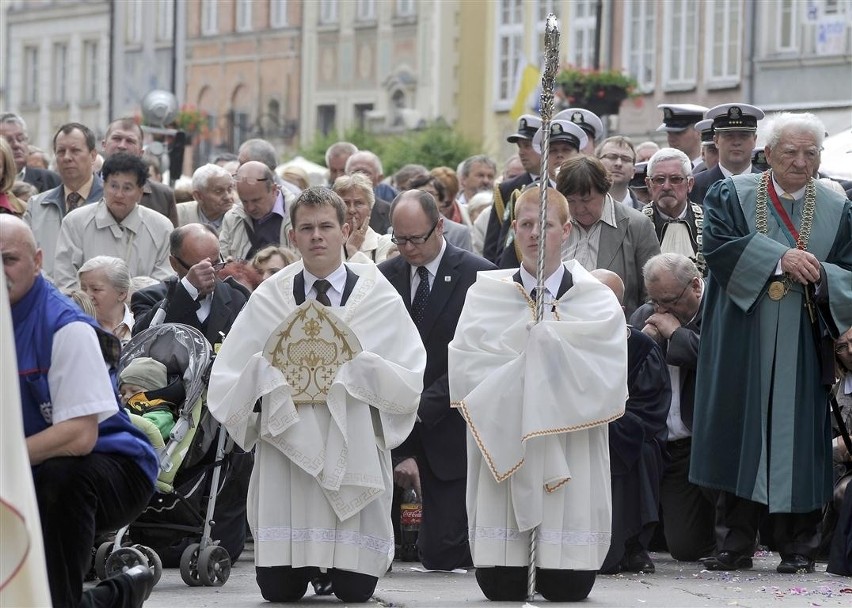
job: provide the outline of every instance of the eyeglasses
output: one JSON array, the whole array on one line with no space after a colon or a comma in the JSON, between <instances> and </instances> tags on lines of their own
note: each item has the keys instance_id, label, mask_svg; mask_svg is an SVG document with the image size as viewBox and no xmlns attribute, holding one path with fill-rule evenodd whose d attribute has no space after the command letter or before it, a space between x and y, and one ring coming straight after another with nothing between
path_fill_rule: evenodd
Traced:
<instances>
[{"instance_id":1,"label":"eyeglasses","mask_svg":"<svg viewBox=\"0 0 852 608\"><path fill-rule=\"evenodd\" d=\"M270 179L266 177L261 178L257 178L248 176L238 176L237 174L233 174L233 178L235 182L242 183L249 185L254 185L260 182L264 182Z\"/></svg>"},{"instance_id":2,"label":"eyeglasses","mask_svg":"<svg viewBox=\"0 0 852 608\"><path fill-rule=\"evenodd\" d=\"M680 293L676 298L659 299L659 300L651 298L647 299L649 303L658 308L663 307L669 308L675 306L682 298L686 291L692 283L692 281L688 282Z\"/></svg>"},{"instance_id":3,"label":"eyeglasses","mask_svg":"<svg viewBox=\"0 0 852 608\"><path fill-rule=\"evenodd\" d=\"M677 175L673 175L671 176L653 176L648 178L650 182L658 186L664 185L667 181L671 184L675 186L683 184L688 178L683 176Z\"/></svg>"},{"instance_id":4,"label":"eyeglasses","mask_svg":"<svg viewBox=\"0 0 852 608\"><path fill-rule=\"evenodd\" d=\"M635 159L631 156L612 153L608 153L603 155L599 158L614 162L620 160L625 164L633 164Z\"/></svg>"},{"instance_id":5,"label":"eyeglasses","mask_svg":"<svg viewBox=\"0 0 852 608\"><path fill-rule=\"evenodd\" d=\"M228 262L223 260L220 255L219 261L212 264L213 270L217 271L221 270ZM176 255L172 254L172 257L183 267L188 271L189 271L192 265L188 264Z\"/></svg>"},{"instance_id":6,"label":"eyeglasses","mask_svg":"<svg viewBox=\"0 0 852 608\"><path fill-rule=\"evenodd\" d=\"M428 233L424 236L398 237L396 235L392 235L391 240L394 244L401 245L409 244L416 245L422 245L429 239L437 227L438 222L437 220Z\"/></svg>"}]
</instances>

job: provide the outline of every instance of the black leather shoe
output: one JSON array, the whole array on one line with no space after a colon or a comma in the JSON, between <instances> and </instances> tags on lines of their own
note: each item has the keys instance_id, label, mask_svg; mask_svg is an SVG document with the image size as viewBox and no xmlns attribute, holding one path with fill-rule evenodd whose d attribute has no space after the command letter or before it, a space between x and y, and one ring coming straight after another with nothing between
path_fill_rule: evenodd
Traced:
<instances>
[{"instance_id":1,"label":"black leather shoe","mask_svg":"<svg viewBox=\"0 0 852 608\"><path fill-rule=\"evenodd\" d=\"M640 550L624 557L622 564L622 570L628 572L641 573L639 572L650 573L655 573L655 566L648 552L642 548Z\"/></svg>"},{"instance_id":2,"label":"black leather shoe","mask_svg":"<svg viewBox=\"0 0 852 608\"><path fill-rule=\"evenodd\" d=\"M728 571L746 569L751 569L753 566L753 561L751 557L743 555L733 551L721 551L716 555L709 558L704 561L704 566L707 570L716 571Z\"/></svg>"},{"instance_id":3,"label":"black leather shoe","mask_svg":"<svg viewBox=\"0 0 852 608\"><path fill-rule=\"evenodd\" d=\"M148 567L141 564L129 569L119 576L124 577L129 581L130 591L129 605L135 608L140 608L150 595L154 585L154 572Z\"/></svg>"},{"instance_id":4,"label":"black leather shoe","mask_svg":"<svg viewBox=\"0 0 852 608\"><path fill-rule=\"evenodd\" d=\"M315 595L322 596L332 595L333 591L331 577L327 572L319 574L310 581L314 589Z\"/></svg>"},{"instance_id":5,"label":"black leather shoe","mask_svg":"<svg viewBox=\"0 0 852 608\"><path fill-rule=\"evenodd\" d=\"M793 554L791 555L782 555L782 560L776 569L778 573L786 574L807 573L814 573L814 561L800 554Z\"/></svg>"}]
</instances>

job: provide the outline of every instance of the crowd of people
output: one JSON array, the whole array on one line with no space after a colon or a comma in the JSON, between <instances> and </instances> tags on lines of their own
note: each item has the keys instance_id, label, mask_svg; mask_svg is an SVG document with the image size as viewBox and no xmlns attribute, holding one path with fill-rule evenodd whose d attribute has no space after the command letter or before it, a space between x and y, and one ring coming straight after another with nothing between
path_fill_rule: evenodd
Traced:
<instances>
[{"instance_id":1,"label":"crowd of people","mask_svg":"<svg viewBox=\"0 0 852 608\"><path fill-rule=\"evenodd\" d=\"M29 149L26 123L14 113L0 115L0 239L18 362L24 430L42 528L53 606L141 606L152 585L147 569L134 569L82 592L95 536L133 521L153 493L158 463L148 435L167 442L176 411L169 399L151 398L168 383L162 362L142 358L116 376L117 355L132 336L161 321L199 328L216 352L207 396L209 410L227 429L242 457L216 510L214 536L236 560L251 529L259 590L270 601L298 601L309 587L347 602L367 602L394 557L394 492L414 488L424 502L417 549L425 569L473 568L485 596L495 601L527 598L532 537L538 594L554 602L583 600L600 574L654 571L653 550L713 571L748 569L758 545L778 551L780 573L812 572L819 558L838 574L852 575L852 461L846 441L852 406L852 187L819 175L824 127L814 115L785 113L770 117L749 104L729 103L710 108L689 104L661 105L667 147L606 133L602 119L585 109L571 107L553 116L545 133L540 116L524 114L506 140L518 149L501 167L487 155L470 156L454 168L408 164L387 178L378 155L341 141L326 150L327 185L311 187L300 171L278 171L279 154L270 142L256 138L194 170L189 200L179 202L144 151L144 132L133 119L114 119L98 144L93 126L67 122L54 133L52 171ZM756 161L757 126L770 119L767 144ZM541 201L546 201L548 223L540 226ZM541 167L546 138L550 164Z\"/></svg>"}]
</instances>

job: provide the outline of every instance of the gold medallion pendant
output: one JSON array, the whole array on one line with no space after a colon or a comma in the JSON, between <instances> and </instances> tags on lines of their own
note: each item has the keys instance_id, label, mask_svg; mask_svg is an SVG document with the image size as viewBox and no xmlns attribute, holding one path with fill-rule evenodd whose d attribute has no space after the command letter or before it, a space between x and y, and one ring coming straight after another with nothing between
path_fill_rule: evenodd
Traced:
<instances>
[{"instance_id":1,"label":"gold medallion pendant","mask_svg":"<svg viewBox=\"0 0 852 608\"><path fill-rule=\"evenodd\" d=\"M787 289L782 281L772 281L768 287L767 296L774 301L779 301L786 295Z\"/></svg>"}]
</instances>

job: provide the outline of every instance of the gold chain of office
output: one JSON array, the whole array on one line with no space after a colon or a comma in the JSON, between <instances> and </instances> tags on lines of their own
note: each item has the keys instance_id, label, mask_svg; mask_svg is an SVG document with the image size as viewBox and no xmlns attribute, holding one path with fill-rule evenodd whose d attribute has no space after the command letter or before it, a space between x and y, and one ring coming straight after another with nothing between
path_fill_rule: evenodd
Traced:
<instances>
[{"instance_id":1,"label":"gold chain of office","mask_svg":"<svg viewBox=\"0 0 852 608\"><path fill-rule=\"evenodd\" d=\"M806 251L810 235L815 208L816 192L813 178L810 178L806 186L801 226L797 240L797 249ZM762 174L757 190L756 203L756 228L762 234L768 234L768 185L771 178L771 172L767 171Z\"/></svg>"}]
</instances>

